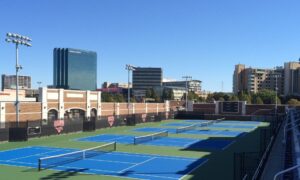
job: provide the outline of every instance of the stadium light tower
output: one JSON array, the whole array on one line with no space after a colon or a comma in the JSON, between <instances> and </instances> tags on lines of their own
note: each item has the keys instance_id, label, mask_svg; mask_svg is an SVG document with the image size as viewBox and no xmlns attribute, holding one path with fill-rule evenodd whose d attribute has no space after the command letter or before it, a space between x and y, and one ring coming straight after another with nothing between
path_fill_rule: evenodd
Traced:
<instances>
[{"instance_id":1,"label":"stadium light tower","mask_svg":"<svg viewBox=\"0 0 300 180\"><path fill-rule=\"evenodd\" d=\"M16 116L17 128L19 125L19 93L19 86L18 73L21 68L22 70L22 66L20 64L19 66L18 57L18 49L19 45L23 45L29 47L33 46L29 43L32 41L29 37L20 35L18 34L12 33L8 33L7 32L5 41L9 43L14 43L16 48L16 67L15 65L16 71L16 100L15 104L16 108Z\"/></svg>"},{"instance_id":2,"label":"stadium light tower","mask_svg":"<svg viewBox=\"0 0 300 180\"><path fill-rule=\"evenodd\" d=\"M187 107L188 99L187 101L188 93L188 84L187 86L188 80L191 80L192 78L192 76L184 76L181 78L185 79L186 83L186 89L185 102L186 100L185 107L186 112L187 111Z\"/></svg>"},{"instance_id":3,"label":"stadium light tower","mask_svg":"<svg viewBox=\"0 0 300 180\"><path fill-rule=\"evenodd\" d=\"M131 65L127 64L126 65L125 69L128 70L128 100L127 98L128 104L128 116L130 113L130 71L134 71L135 69L135 67Z\"/></svg>"},{"instance_id":4,"label":"stadium light tower","mask_svg":"<svg viewBox=\"0 0 300 180\"><path fill-rule=\"evenodd\" d=\"M41 81L37 81L38 87L39 89L41 86L42 82Z\"/></svg>"},{"instance_id":5,"label":"stadium light tower","mask_svg":"<svg viewBox=\"0 0 300 180\"><path fill-rule=\"evenodd\" d=\"M278 90L278 76L279 76L276 71L276 68L274 68L275 80L275 115L277 115L278 101L277 102Z\"/></svg>"}]
</instances>

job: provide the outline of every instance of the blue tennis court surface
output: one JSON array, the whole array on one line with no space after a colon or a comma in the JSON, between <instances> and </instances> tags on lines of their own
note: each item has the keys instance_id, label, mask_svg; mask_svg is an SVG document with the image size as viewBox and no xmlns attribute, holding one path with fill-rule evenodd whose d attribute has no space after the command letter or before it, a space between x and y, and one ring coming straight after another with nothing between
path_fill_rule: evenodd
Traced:
<instances>
[{"instance_id":1,"label":"blue tennis court surface","mask_svg":"<svg viewBox=\"0 0 300 180\"><path fill-rule=\"evenodd\" d=\"M229 145L233 143L233 141L231 140L226 140L204 139L182 138L166 137L161 137L161 138L150 140L152 141L147 141L142 143L143 145L160 146L164 146L177 147L196 150L196 149L217 150L223 150L230 146ZM101 134L103 135L99 135L76 139L77 141L94 142L111 142L113 141L118 143L127 144L133 144L134 138L135 137L130 135L112 134Z\"/></svg>"},{"instance_id":2,"label":"blue tennis court surface","mask_svg":"<svg viewBox=\"0 0 300 180\"><path fill-rule=\"evenodd\" d=\"M243 125L238 125L223 123L217 123L213 124L207 127L218 128L227 128L231 129L229 128L236 129L244 129L242 128L247 129L254 129L258 126Z\"/></svg>"},{"instance_id":3,"label":"blue tennis court surface","mask_svg":"<svg viewBox=\"0 0 300 180\"><path fill-rule=\"evenodd\" d=\"M180 127L193 125L189 123L177 122L179 123L175 122L177 123L173 123L161 124L161 126L179 126ZM199 123L194 123L197 124Z\"/></svg>"},{"instance_id":4,"label":"blue tennis court surface","mask_svg":"<svg viewBox=\"0 0 300 180\"><path fill-rule=\"evenodd\" d=\"M257 121L239 121L229 120L225 120L220 122L221 123L235 124L244 125L258 125L261 123ZM212 121L210 120L181 120L182 122L189 123L200 123Z\"/></svg>"},{"instance_id":5,"label":"blue tennis court surface","mask_svg":"<svg viewBox=\"0 0 300 180\"><path fill-rule=\"evenodd\" d=\"M222 137L236 137L245 134L245 132L241 131L236 131L218 130L190 130L188 131L183 132L180 134L189 134L206 135L210 135ZM176 129L172 128L162 128L149 127L145 128L138 128L134 129L134 131L143 132L156 132L167 131L170 133L176 133Z\"/></svg>"},{"instance_id":6,"label":"blue tennis court surface","mask_svg":"<svg viewBox=\"0 0 300 180\"><path fill-rule=\"evenodd\" d=\"M209 121L211 120L178 120L181 121L189 123L204 123Z\"/></svg>"},{"instance_id":7,"label":"blue tennis court surface","mask_svg":"<svg viewBox=\"0 0 300 180\"><path fill-rule=\"evenodd\" d=\"M205 127L222 128L226 128L239 129L243 128L248 129L253 129L257 127L258 126L252 125L242 125L238 124L236 125L232 123L225 123L221 122L219 123L215 123L208 126L203 126ZM192 124L188 123L169 123L165 124L162 124L162 126L173 126L180 127L189 126ZM194 123L200 126L198 127L201 127L201 123Z\"/></svg>"},{"instance_id":8,"label":"blue tennis court surface","mask_svg":"<svg viewBox=\"0 0 300 180\"><path fill-rule=\"evenodd\" d=\"M204 158L199 159L178 157L165 156L142 154L138 154L119 152L110 152L108 153L102 153L93 157L70 162L67 164L59 164L50 168L54 170L78 172L82 173L103 175L137 179L160 180L180 179L205 163L208 160ZM79 149L70 149L46 147L36 146L29 147L5 151L0 151L0 164L5 165L28 167L37 168L37 163L39 158L73 152Z\"/></svg>"}]
</instances>

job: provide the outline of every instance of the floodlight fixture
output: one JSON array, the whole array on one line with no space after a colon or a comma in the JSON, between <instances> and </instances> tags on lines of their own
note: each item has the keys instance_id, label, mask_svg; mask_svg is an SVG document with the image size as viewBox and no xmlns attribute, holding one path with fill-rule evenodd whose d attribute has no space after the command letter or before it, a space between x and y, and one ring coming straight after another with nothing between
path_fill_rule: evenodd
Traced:
<instances>
[{"instance_id":1,"label":"floodlight fixture","mask_svg":"<svg viewBox=\"0 0 300 180\"><path fill-rule=\"evenodd\" d=\"M29 37L20 35L21 34L12 33L8 32L6 35L6 37L5 41L9 43L14 43L16 48L16 66L15 64L16 72L16 103L15 101L16 109L16 116L17 128L19 125L19 82L18 73L21 68L22 70L22 66L20 64L19 66L18 53L18 46L20 45L24 45L28 47L29 47L33 46L28 42L32 41Z\"/></svg>"}]
</instances>

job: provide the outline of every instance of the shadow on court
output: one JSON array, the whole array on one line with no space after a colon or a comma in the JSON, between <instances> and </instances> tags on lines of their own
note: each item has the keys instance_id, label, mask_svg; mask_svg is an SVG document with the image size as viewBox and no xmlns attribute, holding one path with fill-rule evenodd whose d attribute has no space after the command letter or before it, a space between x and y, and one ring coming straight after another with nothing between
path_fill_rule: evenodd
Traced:
<instances>
[{"instance_id":1,"label":"shadow on court","mask_svg":"<svg viewBox=\"0 0 300 180\"><path fill-rule=\"evenodd\" d=\"M203 151L210 152L212 153L203 157L210 160L200 168L195 168L197 169L190 174L190 180L209 179L228 179L237 180L241 178L237 176L237 171L239 171L239 164L235 160L235 154L242 152L251 152L258 151L261 147L261 128L257 128L257 129L253 131L243 135L236 138L228 137L211 137L207 139L207 142L202 142L202 143L217 142L221 140L233 141L234 142L227 147L222 150L208 150L208 148L198 148L202 146L201 142L198 144L193 145L180 150L185 151L195 151L201 152ZM220 145L215 144L211 144L211 147L216 147Z\"/></svg>"},{"instance_id":2,"label":"shadow on court","mask_svg":"<svg viewBox=\"0 0 300 180\"><path fill-rule=\"evenodd\" d=\"M89 169L65 169L67 170L55 172L51 174L44 177L40 178L40 180L50 180L65 179L70 178L74 176L76 176L80 173L84 172Z\"/></svg>"},{"instance_id":3,"label":"shadow on court","mask_svg":"<svg viewBox=\"0 0 300 180\"><path fill-rule=\"evenodd\" d=\"M221 151L225 150L235 143L236 138L228 137L211 137L209 138L204 140L198 141L180 150L185 151L209 151L207 152Z\"/></svg>"}]
</instances>

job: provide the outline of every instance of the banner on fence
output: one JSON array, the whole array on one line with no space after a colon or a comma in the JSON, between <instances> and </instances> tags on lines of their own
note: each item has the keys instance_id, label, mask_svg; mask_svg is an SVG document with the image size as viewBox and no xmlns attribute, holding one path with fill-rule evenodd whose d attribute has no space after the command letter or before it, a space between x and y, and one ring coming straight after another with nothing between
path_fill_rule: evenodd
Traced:
<instances>
[{"instance_id":1,"label":"banner on fence","mask_svg":"<svg viewBox=\"0 0 300 180\"><path fill-rule=\"evenodd\" d=\"M114 116L108 116L108 122L110 126L111 127L112 127L115 121L115 120Z\"/></svg>"},{"instance_id":2,"label":"banner on fence","mask_svg":"<svg viewBox=\"0 0 300 180\"><path fill-rule=\"evenodd\" d=\"M64 124L64 120L55 120L54 123L54 127L58 133L59 135L63 130Z\"/></svg>"}]
</instances>

